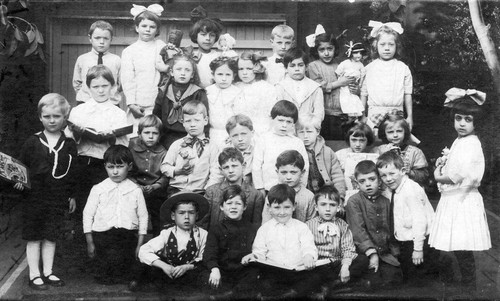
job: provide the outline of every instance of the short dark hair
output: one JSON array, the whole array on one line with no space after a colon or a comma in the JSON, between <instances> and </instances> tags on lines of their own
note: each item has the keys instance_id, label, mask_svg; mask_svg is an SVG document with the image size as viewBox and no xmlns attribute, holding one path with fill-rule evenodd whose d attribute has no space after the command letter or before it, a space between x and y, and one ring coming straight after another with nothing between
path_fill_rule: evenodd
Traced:
<instances>
[{"instance_id":1,"label":"short dark hair","mask_svg":"<svg viewBox=\"0 0 500 301\"><path fill-rule=\"evenodd\" d=\"M317 35L315 39L315 43L314 47L311 47L309 51L310 56L317 60L318 58L319 60L318 47L319 47L321 42L328 43L332 44L334 48L334 52L333 57L337 57L339 55L340 49L340 48L336 39L333 34L324 33L324 34Z\"/></svg>"},{"instance_id":2,"label":"short dark hair","mask_svg":"<svg viewBox=\"0 0 500 301\"><path fill-rule=\"evenodd\" d=\"M319 198L323 196L324 197L331 200L335 201L338 205L342 205L342 203L340 195L337 189L332 185L324 185L324 186L320 188L316 194L314 196L315 203L317 204Z\"/></svg>"},{"instance_id":3,"label":"short dark hair","mask_svg":"<svg viewBox=\"0 0 500 301\"><path fill-rule=\"evenodd\" d=\"M233 73L234 77L237 75L238 71L238 67L237 62L235 59L229 57L223 56L219 56L221 57L216 58L210 62L209 66L212 72L214 72L220 67L224 65L227 65L229 69L234 72Z\"/></svg>"},{"instance_id":4,"label":"short dark hair","mask_svg":"<svg viewBox=\"0 0 500 301\"><path fill-rule=\"evenodd\" d=\"M295 104L287 100L281 100L277 102L276 102L272 109L271 110L271 118L274 119L278 116L280 116L289 117L293 119L295 124L297 122L299 113L298 114L298 109Z\"/></svg>"},{"instance_id":5,"label":"short dark hair","mask_svg":"<svg viewBox=\"0 0 500 301\"><path fill-rule=\"evenodd\" d=\"M399 123L403 129L404 131L404 137L403 142L406 143L410 140L411 136L411 132L410 127L408 123L405 119L402 111L394 111L387 113L384 119L379 126L378 135L381 140L385 143L389 143L388 142L385 131L387 126L389 122L395 123Z\"/></svg>"},{"instance_id":6,"label":"short dark hair","mask_svg":"<svg viewBox=\"0 0 500 301\"><path fill-rule=\"evenodd\" d=\"M277 157L276 162L276 168L278 169L283 166L288 165L292 165L299 168L302 172L303 169L304 171L305 163L303 156L296 150L288 150L284 151Z\"/></svg>"},{"instance_id":7,"label":"short dark hair","mask_svg":"<svg viewBox=\"0 0 500 301\"><path fill-rule=\"evenodd\" d=\"M243 114L237 114L233 116L232 116L227 120L226 125L225 127L228 134L238 125L240 125L246 127L251 131L255 130L254 129L252 120L247 116Z\"/></svg>"},{"instance_id":8,"label":"short dark hair","mask_svg":"<svg viewBox=\"0 0 500 301\"><path fill-rule=\"evenodd\" d=\"M354 172L354 177L356 178L361 174L365 175L373 172L378 176L378 172L376 164L373 161L369 160L362 160L364 161L360 161L355 167Z\"/></svg>"},{"instance_id":9,"label":"short dark hair","mask_svg":"<svg viewBox=\"0 0 500 301\"><path fill-rule=\"evenodd\" d=\"M396 168L400 170L404 168L404 163L400 155L395 152L396 151L390 150L378 156L377 162L376 164L377 168L383 168L391 164L393 164Z\"/></svg>"},{"instance_id":10,"label":"short dark hair","mask_svg":"<svg viewBox=\"0 0 500 301\"><path fill-rule=\"evenodd\" d=\"M222 198L222 203L220 203L220 207L221 206L227 201L239 195L245 206L247 203L246 196L240 185L231 185L223 189Z\"/></svg>"},{"instance_id":11,"label":"short dark hair","mask_svg":"<svg viewBox=\"0 0 500 301\"><path fill-rule=\"evenodd\" d=\"M304 51L297 47L293 47L288 50L285 54L283 58L283 63L286 69L288 67L289 63L296 59L298 59L302 58L306 66L309 62L309 58L307 54Z\"/></svg>"},{"instance_id":12,"label":"short dark hair","mask_svg":"<svg viewBox=\"0 0 500 301\"><path fill-rule=\"evenodd\" d=\"M157 28L155 37L159 36L160 32L161 24L160 17L154 13L147 10L146 10L138 14L134 19L134 24L135 26L139 26L139 25L143 20L147 20L152 21L156 24Z\"/></svg>"},{"instance_id":13,"label":"short dark hair","mask_svg":"<svg viewBox=\"0 0 500 301\"><path fill-rule=\"evenodd\" d=\"M147 127L154 127L160 132L161 132L163 128L163 124L160 118L159 119L156 115L150 114L140 118L138 126L138 134L142 133L143 129Z\"/></svg>"},{"instance_id":14,"label":"short dark hair","mask_svg":"<svg viewBox=\"0 0 500 301\"><path fill-rule=\"evenodd\" d=\"M351 136L356 137L362 137L367 139L367 146L372 145L375 140L375 138L372 130L370 126L369 126L365 123L357 123L347 131L347 133L345 139L345 140L349 146L350 144L350 138Z\"/></svg>"},{"instance_id":15,"label":"short dark hair","mask_svg":"<svg viewBox=\"0 0 500 301\"><path fill-rule=\"evenodd\" d=\"M190 38L193 43L197 44L197 39L198 33L202 31L208 33L212 32L215 33L215 40L216 42L219 38L221 33L224 27L222 23L218 20L213 19L209 18L206 18L199 20L194 24L193 25L190 30L189 35Z\"/></svg>"},{"instance_id":16,"label":"short dark hair","mask_svg":"<svg viewBox=\"0 0 500 301\"><path fill-rule=\"evenodd\" d=\"M455 114L465 115L469 115L473 116L473 123L475 130L484 123L485 119L483 107L479 105L469 96L465 96L461 98L453 101L450 112L452 120L454 120Z\"/></svg>"},{"instance_id":17,"label":"short dark hair","mask_svg":"<svg viewBox=\"0 0 500 301\"><path fill-rule=\"evenodd\" d=\"M112 72L107 66L103 65L95 65L88 70L86 77L86 84L90 89L90 85L92 81L92 80L97 78L102 77L105 79L113 86L115 85L115 79L112 73Z\"/></svg>"},{"instance_id":18,"label":"short dark hair","mask_svg":"<svg viewBox=\"0 0 500 301\"><path fill-rule=\"evenodd\" d=\"M233 147L225 147L219 155L218 158L219 165L221 166L227 162L232 159L241 162L242 164L244 163L244 159L242 153L237 149Z\"/></svg>"},{"instance_id":19,"label":"short dark hair","mask_svg":"<svg viewBox=\"0 0 500 301\"><path fill-rule=\"evenodd\" d=\"M294 205L295 203L295 199L296 193L294 189L286 184L278 184L272 187L271 187L267 196L269 204L270 205L274 203L281 204L287 200L290 200Z\"/></svg>"},{"instance_id":20,"label":"short dark hair","mask_svg":"<svg viewBox=\"0 0 500 301\"><path fill-rule=\"evenodd\" d=\"M104 163L119 164L129 164L134 162L133 156L130 150L126 147L122 145L111 145L105 152L103 158Z\"/></svg>"},{"instance_id":21,"label":"short dark hair","mask_svg":"<svg viewBox=\"0 0 500 301\"><path fill-rule=\"evenodd\" d=\"M98 20L91 24L88 34L90 38L97 27L98 28L102 30L108 30L110 33L112 38L114 33L112 25L108 22L103 20Z\"/></svg>"}]
</instances>

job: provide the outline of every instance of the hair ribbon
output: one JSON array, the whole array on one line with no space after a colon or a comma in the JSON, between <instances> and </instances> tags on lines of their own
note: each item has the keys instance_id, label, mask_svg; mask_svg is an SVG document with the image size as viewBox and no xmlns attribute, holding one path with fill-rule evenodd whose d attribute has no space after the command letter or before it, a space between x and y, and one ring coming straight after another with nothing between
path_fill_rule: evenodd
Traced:
<instances>
[{"instance_id":1,"label":"hair ribbon","mask_svg":"<svg viewBox=\"0 0 500 301\"><path fill-rule=\"evenodd\" d=\"M473 89L468 89L466 90L459 88L454 87L450 89L445 93L446 97L444 104L445 107L451 107L453 102L458 99L465 97L463 96L468 96L473 100L479 105L483 105L486 99L486 93Z\"/></svg>"},{"instance_id":2,"label":"hair ribbon","mask_svg":"<svg viewBox=\"0 0 500 301\"><path fill-rule=\"evenodd\" d=\"M134 6L132 7L130 11L131 15L135 18L134 19L140 14L145 11L148 11L157 15L157 16L161 16L161 14L163 11L164 10L162 6L158 4L152 4L147 7L140 5L131 4Z\"/></svg>"},{"instance_id":3,"label":"hair ribbon","mask_svg":"<svg viewBox=\"0 0 500 301\"><path fill-rule=\"evenodd\" d=\"M370 36L375 38L379 29L383 26L386 26L397 32L398 34L402 34L404 31L400 23L396 22L392 22L384 23L377 21L370 20L368 26L373 28L370 34Z\"/></svg>"},{"instance_id":4,"label":"hair ribbon","mask_svg":"<svg viewBox=\"0 0 500 301\"><path fill-rule=\"evenodd\" d=\"M346 53L347 57L350 57L354 47L358 45L362 45L362 43L356 42L358 43L353 43L353 41L349 41L349 44L347 44L343 45L347 47L347 49Z\"/></svg>"},{"instance_id":5,"label":"hair ribbon","mask_svg":"<svg viewBox=\"0 0 500 301\"><path fill-rule=\"evenodd\" d=\"M319 24L316 26L315 33L307 36L306 39L306 44L311 48L315 46L315 40L318 35L326 33L325 29L324 28L321 24Z\"/></svg>"}]
</instances>

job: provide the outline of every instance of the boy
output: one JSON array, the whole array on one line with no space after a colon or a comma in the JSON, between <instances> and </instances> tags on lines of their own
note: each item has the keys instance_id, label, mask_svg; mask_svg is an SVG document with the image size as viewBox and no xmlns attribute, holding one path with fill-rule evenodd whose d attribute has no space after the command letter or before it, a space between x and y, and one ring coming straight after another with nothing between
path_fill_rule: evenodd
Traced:
<instances>
[{"instance_id":1,"label":"boy","mask_svg":"<svg viewBox=\"0 0 500 301\"><path fill-rule=\"evenodd\" d=\"M310 165L308 179L307 188L316 194L323 185L333 185L339 193L343 201L344 199L346 190L346 186L340 164L334 151L326 145L323 137L319 135L321 128L321 122L312 114L308 114L301 117L296 125L297 135L304 143L307 152Z\"/></svg>"},{"instance_id":2,"label":"boy","mask_svg":"<svg viewBox=\"0 0 500 301\"><path fill-rule=\"evenodd\" d=\"M254 188L244 181L243 169L244 171L244 161L242 154L235 148L230 147L225 149L220 153L218 158L221 172L225 179L221 183L215 184L206 189L205 196L208 200L211 208L208 214L202 220L200 224L204 228L210 231L211 228L225 219L225 214L219 209L223 202L223 192L228 186L237 185L241 187L245 196L246 208L241 219L254 225L260 226L262 219L262 212L264 204L264 197Z\"/></svg>"},{"instance_id":3,"label":"boy","mask_svg":"<svg viewBox=\"0 0 500 301\"><path fill-rule=\"evenodd\" d=\"M143 117L139 120L138 131L138 137L131 139L129 146L134 158L134 167L131 174L131 180L140 186L143 192L148 210L151 216L151 222L154 236L159 235L161 228L159 214L161 205L162 205L168 182L168 178L160 172L160 166L167 152L163 146L159 144L160 130L162 127L162 121L155 115L148 115Z\"/></svg>"},{"instance_id":4,"label":"boy","mask_svg":"<svg viewBox=\"0 0 500 301\"><path fill-rule=\"evenodd\" d=\"M309 270L314 268L318 255L318 251L314 243L314 236L304 222L291 218L296 207L295 202L295 190L286 184L279 184L272 187L269 191L268 197L272 219L263 224L258 230L252 248L252 253L242 259L243 265L255 260L261 263L261 280L266 291L277 293L282 289L293 288L304 297L319 286L319 275ZM289 291L290 295L294 295L294 291Z\"/></svg>"},{"instance_id":5,"label":"boy","mask_svg":"<svg viewBox=\"0 0 500 301\"><path fill-rule=\"evenodd\" d=\"M438 256L434 250L430 248L427 242L430 228L434 215L434 211L422 187L414 181L408 178L404 169L404 163L400 156L394 151L389 151L379 156L376 164L378 171L383 182L390 190L392 194L391 199L391 212L389 216L389 228L396 241L400 251L398 258L401 265L403 276L403 281L418 284L425 278L424 274L429 266L433 264L429 259L438 259L433 257Z\"/></svg>"},{"instance_id":6,"label":"boy","mask_svg":"<svg viewBox=\"0 0 500 301\"><path fill-rule=\"evenodd\" d=\"M396 253L391 239L392 235L389 229L390 201L384 196L379 191L380 182L377 168L374 162L370 160L365 160L358 163L355 168L354 175L359 186L360 191L352 196L348 201L346 207L346 218L353 235L354 241L359 252L369 257L369 269L372 269L382 283L391 283L395 284L396 279L400 279L400 265L398 260L394 256Z\"/></svg>"},{"instance_id":7,"label":"boy","mask_svg":"<svg viewBox=\"0 0 500 301\"><path fill-rule=\"evenodd\" d=\"M244 162L244 179L248 184L252 185L252 178L251 174L252 170L253 153L254 147L253 139L254 135L254 130L252 120L247 116L242 114L238 114L229 118L226 124L226 130L229 136L229 146L235 147L238 150L243 154Z\"/></svg>"},{"instance_id":8,"label":"boy","mask_svg":"<svg viewBox=\"0 0 500 301\"><path fill-rule=\"evenodd\" d=\"M312 219L316 213L314 205L314 194L306 188L304 184L301 183L301 178L304 173L304 167L305 163L303 158L300 153L294 150L288 150L279 155L276 161L276 171L278 175L278 182L281 184L285 184L294 189L295 193L295 205L296 209L293 215L294 218L302 222ZM271 219L270 203L266 201L266 205L262 213L262 222L264 223Z\"/></svg>"},{"instance_id":9,"label":"boy","mask_svg":"<svg viewBox=\"0 0 500 301\"><path fill-rule=\"evenodd\" d=\"M106 21L98 20L91 25L88 35L92 47L91 51L83 54L78 57L75 64L73 79L73 86L76 93L76 97L77 105L88 101L91 97L88 87L83 84L86 76L90 68L96 65L106 65L112 72L115 82L118 82L121 64L121 60L119 56L109 52L110 44L113 37L113 26ZM118 92L118 84L113 87L111 95L111 102L116 105L119 105L121 101L121 97Z\"/></svg>"},{"instance_id":10,"label":"boy","mask_svg":"<svg viewBox=\"0 0 500 301\"><path fill-rule=\"evenodd\" d=\"M148 221L148 214L144 198L141 190L137 185L127 178L128 173L132 167L133 157L129 149L121 145L113 145L104 153L104 166L108 175L107 179L92 188L83 212L83 229L86 237L88 257L95 259L97 274L95 278L96 282L104 284L112 284L120 282L120 279L132 274L135 267L135 259L147 233Z\"/></svg>"},{"instance_id":11,"label":"boy","mask_svg":"<svg viewBox=\"0 0 500 301\"><path fill-rule=\"evenodd\" d=\"M331 263L314 269L322 276L323 283L327 283L327 288L334 288L336 284L345 284L352 279L359 279L367 269L368 265L368 258L363 255L358 255L356 252L352 234L344 220L336 217L336 215L342 205L341 199L337 190L332 186L324 186L314 195L315 205L318 215L306 223L313 234L318 253L319 259L329 259Z\"/></svg>"},{"instance_id":12,"label":"boy","mask_svg":"<svg viewBox=\"0 0 500 301\"><path fill-rule=\"evenodd\" d=\"M172 143L161 165L161 170L170 180L167 196L171 195L182 190L188 190L197 193L203 193L205 188L222 181L222 177L218 169L217 160L218 151L214 143L210 143L209 139L205 137L204 128L208 123L207 109L203 103L195 101L184 104L182 109L183 117L183 125L188 135Z\"/></svg>"},{"instance_id":13,"label":"boy","mask_svg":"<svg viewBox=\"0 0 500 301\"><path fill-rule=\"evenodd\" d=\"M267 63L265 64L267 76L267 80L270 84L274 85L280 81L284 78L286 73L286 69L283 63L283 58L285 54L290 48L294 42L294 30L290 27L286 25L278 25L273 28L271 34L271 38L270 40L273 52L273 56L269 57Z\"/></svg>"},{"instance_id":14,"label":"boy","mask_svg":"<svg viewBox=\"0 0 500 301\"><path fill-rule=\"evenodd\" d=\"M242 258L252 252L252 244L259 226L243 219L243 215L247 208L246 197L245 193L239 185L229 185L222 192L222 199L219 205L219 210L223 212L224 218L220 223L214 225L210 228L203 260L207 269L203 278L204 283L210 285L214 290L223 287L230 290L231 288L242 297L256 285L258 273L258 269L242 265Z\"/></svg>"},{"instance_id":15,"label":"boy","mask_svg":"<svg viewBox=\"0 0 500 301\"><path fill-rule=\"evenodd\" d=\"M323 92L320 84L306 77L306 67L308 63L308 56L299 48L291 48L284 54L284 65L287 70L287 74L284 79L276 84L277 99L282 99L290 101L297 106L300 116L308 114L313 114L318 119L320 123L323 121L325 113L324 108L324 103Z\"/></svg>"},{"instance_id":16,"label":"boy","mask_svg":"<svg viewBox=\"0 0 500 301\"><path fill-rule=\"evenodd\" d=\"M142 246L139 251L138 257L141 262L155 268L143 271L142 276L148 275L149 279L145 279L146 282L153 281L159 288L167 289L167 286L175 283L182 284L187 283L193 287L197 284L200 270L198 267L202 261L207 239L207 231L196 226L196 221L208 211L208 204L206 199L202 196L198 194L189 192L180 192L167 199L161 207L160 213L162 222L174 225L161 231L160 235L152 239ZM129 289L136 290L139 288L139 283L130 283Z\"/></svg>"},{"instance_id":17,"label":"boy","mask_svg":"<svg viewBox=\"0 0 500 301\"><path fill-rule=\"evenodd\" d=\"M292 134L294 130L294 126L298 119L298 111L296 106L289 101L281 100L276 103L271 110L272 128L270 132L264 134L256 141L252 165L252 176L254 187L260 191L265 196L268 190L274 185L278 183L277 173L275 171L276 158L285 150L297 150L305 159L307 155L303 142L298 138ZM305 161L304 172L301 180L303 184L307 183L307 173L309 169L309 162Z\"/></svg>"}]
</instances>

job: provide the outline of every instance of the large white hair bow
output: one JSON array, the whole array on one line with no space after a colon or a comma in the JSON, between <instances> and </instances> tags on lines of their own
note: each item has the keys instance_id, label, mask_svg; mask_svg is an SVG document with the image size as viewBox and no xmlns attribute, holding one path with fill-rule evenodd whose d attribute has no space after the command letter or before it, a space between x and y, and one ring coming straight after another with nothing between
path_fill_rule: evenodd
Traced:
<instances>
[{"instance_id":1,"label":"large white hair bow","mask_svg":"<svg viewBox=\"0 0 500 301\"><path fill-rule=\"evenodd\" d=\"M315 46L315 40L318 35L326 33L323 26L320 24L319 24L316 26L315 33L307 36L306 39L306 44L311 48Z\"/></svg>"},{"instance_id":2,"label":"large white hair bow","mask_svg":"<svg viewBox=\"0 0 500 301\"><path fill-rule=\"evenodd\" d=\"M400 23L396 22L392 22L384 23L376 21L370 20L368 26L373 27L373 28L370 34L371 37L376 37L378 31L383 25L387 26L395 31L399 34L402 34L404 31Z\"/></svg>"},{"instance_id":3,"label":"large white hair bow","mask_svg":"<svg viewBox=\"0 0 500 301\"><path fill-rule=\"evenodd\" d=\"M444 106L449 107L451 107L453 102L458 99L465 97L463 96L468 96L475 101L478 105L482 105L485 102L486 98L486 93L473 89L468 89L466 90L459 88L454 87L454 88L449 89L445 94L447 98L446 99L444 103Z\"/></svg>"},{"instance_id":4,"label":"large white hair bow","mask_svg":"<svg viewBox=\"0 0 500 301\"><path fill-rule=\"evenodd\" d=\"M163 11L164 10L162 6L158 4L154 4L150 5L146 8L146 7L141 5L137 5L133 4L133 6L130 11L130 12L134 18L134 19L141 13L147 10L159 16L161 16L161 14Z\"/></svg>"}]
</instances>

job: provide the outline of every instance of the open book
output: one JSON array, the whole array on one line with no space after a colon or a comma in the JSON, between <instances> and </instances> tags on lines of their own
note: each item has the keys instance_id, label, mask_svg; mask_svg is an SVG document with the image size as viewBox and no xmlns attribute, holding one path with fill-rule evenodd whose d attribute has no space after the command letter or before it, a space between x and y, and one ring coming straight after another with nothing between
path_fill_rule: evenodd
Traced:
<instances>
[{"instance_id":1,"label":"open book","mask_svg":"<svg viewBox=\"0 0 500 301\"><path fill-rule=\"evenodd\" d=\"M27 167L18 160L4 153L0 152L0 178L9 181L9 182L20 183L27 188L31 188L29 177L29 171Z\"/></svg>"},{"instance_id":2,"label":"open book","mask_svg":"<svg viewBox=\"0 0 500 301\"><path fill-rule=\"evenodd\" d=\"M304 265L300 265L294 268L287 266L286 266L272 262L262 260L254 259L249 262L254 264L261 265L270 266L287 270L292 271L301 271L305 270L305 269ZM320 259L316 261L316 267L324 265L331 263L331 259Z\"/></svg>"},{"instance_id":3,"label":"open book","mask_svg":"<svg viewBox=\"0 0 500 301\"><path fill-rule=\"evenodd\" d=\"M104 137L105 135L99 132L92 128L86 127L85 126L84 131L85 136L95 141L101 141ZM112 131L115 136L118 137L130 134L133 132L133 125L128 125L126 126L114 129ZM72 122L68 120L68 125L72 125L73 123Z\"/></svg>"}]
</instances>

